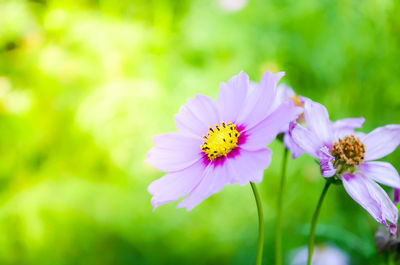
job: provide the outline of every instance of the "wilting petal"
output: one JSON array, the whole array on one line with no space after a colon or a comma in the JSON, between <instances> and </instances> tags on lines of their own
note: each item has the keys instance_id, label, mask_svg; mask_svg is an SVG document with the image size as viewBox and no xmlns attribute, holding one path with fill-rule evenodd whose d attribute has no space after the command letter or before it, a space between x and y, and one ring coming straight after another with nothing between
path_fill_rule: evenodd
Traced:
<instances>
[{"instance_id":1,"label":"wilting petal","mask_svg":"<svg viewBox=\"0 0 400 265\"><path fill-rule=\"evenodd\" d=\"M377 184L374 181L370 180L370 192L371 194L376 196L375 198L381 206L382 210L382 218L390 222L389 224L385 223L384 224L389 228L392 233L392 234L396 234L397 229L398 215L398 210L392 201L383 189Z\"/></svg>"},{"instance_id":2,"label":"wilting petal","mask_svg":"<svg viewBox=\"0 0 400 265\"><path fill-rule=\"evenodd\" d=\"M198 161L198 162L180 171L172 172L167 174L151 183L148 188L149 193L153 195L151 202L154 207L154 209L160 205L174 201L182 197L188 193L201 181L201 177L205 168L205 167L202 161Z\"/></svg>"},{"instance_id":3,"label":"wilting petal","mask_svg":"<svg viewBox=\"0 0 400 265\"><path fill-rule=\"evenodd\" d=\"M249 78L247 74L242 72L237 75L233 77L226 83L220 83L220 90L218 94L217 106L221 114L221 119L226 122L236 122L239 113L243 108L246 99L249 86Z\"/></svg>"},{"instance_id":4,"label":"wilting petal","mask_svg":"<svg viewBox=\"0 0 400 265\"><path fill-rule=\"evenodd\" d=\"M271 107L275 99L275 92L276 86L280 79L284 76L284 72L279 72L275 74L267 71L263 76L258 86L249 94L245 104L244 108L241 112L237 121L238 124L242 124L249 129L256 125L261 121L265 119L270 112Z\"/></svg>"},{"instance_id":5,"label":"wilting petal","mask_svg":"<svg viewBox=\"0 0 400 265\"><path fill-rule=\"evenodd\" d=\"M230 172L226 162L215 167L211 162L205 170L201 181L186 197L180 204L179 202L178 208L186 208L188 212L194 208L194 207L213 194L219 192L226 185L230 183Z\"/></svg>"},{"instance_id":6,"label":"wilting petal","mask_svg":"<svg viewBox=\"0 0 400 265\"><path fill-rule=\"evenodd\" d=\"M283 141L285 146L289 151L290 149L291 155L292 153L292 158L295 159L304 153L304 151L296 144L292 138L289 133L285 133L284 136Z\"/></svg>"},{"instance_id":7,"label":"wilting petal","mask_svg":"<svg viewBox=\"0 0 400 265\"><path fill-rule=\"evenodd\" d=\"M292 123L289 132L294 142L306 153L315 158L318 158L318 154L320 149L323 145L322 141L313 132L296 123Z\"/></svg>"},{"instance_id":8,"label":"wilting petal","mask_svg":"<svg viewBox=\"0 0 400 265\"><path fill-rule=\"evenodd\" d=\"M305 101L304 110L305 119L309 130L314 132L315 135L318 135L318 138L321 139L322 143L327 144L331 144L333 141L333 132L332 127L327 110L324 106L316 102L310 100Z\"/></svg>"},{"instance_id":9,"label":"wilting petal","mask_svg":"<svg viewBox=\"0 0 400 265\"><path fill-rule=\"evenodd\" d=\"M202 95L197 95L193 98L188 99L186 104L180 108L179 113L174 116L175 120L176 126L179 132L184 133L189 133L200 137L205 134L208 130L208 126L213 126L221 121L220 116L215 103L212 99L206 96Z\"/></svg>"},{"instance_id":10,"label":"wilting petal","mask_svg":"<svg viewBox=\"0 0 400 265\"><path fill-rule=\"evenodd\" d=\"M203 140L192 136L179 133L169 133L165 134L159 135L153 137L154 147L146 154L146 161L157 169L164 172L175 171L180 170L193 164L202 158L200 146Z\"/></svg>"},{"instance_id":11,"label":"wilting petal","mask_svg":"<svg viewBox=\"0 0 400 265\"><path fill-rule=\"evenodd\" d=\"M400 188L400 177L397 171L390 163L386 162L381 162L375 161L373 162L368 162L362 163L359 167L359 171L361 172L368 177L371 178L376 181L385 185L396 188Z\"/></svg>"},{"instance_id":12,"label":"wilting petal","mask_svg":"<svg viewBox=\"0 0 400 265\"><path fill-rule=\"evenodd\" d=\"M321 175L324 177L331 177L336 174L337 169L333 166L332 161L334 161L334 157L330 154L329 149L325 146L320 149L319 157L321 170Z\"/></svg>"},{"instance_id":13,"label":"wilting petal","mask_svg":"<svg viewBox=\"0 0 400 265\"><path fill-rule=\"evenodd\" d=\"M242 149L240 151L240 155L231 158L226 161L228 163L231 170L232 183L238 183L242 185L247 184L249 181L254 182L259 182L262 180L263 174L264 169L268 167L271 161L272 151L266 148L260 150L254 151L249 151Z\"/></svg>"},{"instance_id":14,"label":"wilting petal","mask_svg":"<svg viewBox=\"0 0 400 265\"><path fill-rule=\"evenodd\" d=\"M349 118L338 120L334 122L333 122L332 126L334 133L335 140L336 140L345 136L349 135L354 134L354 129L357 128L361 128L365 120L365 118L361 117L359 118Z\"/></svg>"},{"instance_id":15,"label":"wilting petal","mask_svg":"<svg viewBox=\"0 0 400 265\"><path fill-rule=\"evenodd\" d=\"M378 159L383 157L393 152L397 147L400 143L400 125L388 125L386 126L377 128L371 132L361 139L365 146L366 151L365 156L365 160L368 161Z\"/></svg>"},{"instance_id":16,"label":"wilting petal","mask_svg":"<svg viewBox=\"0 0 400 265\"><path fill-rule=\"evenodd\" d=\"M254 127L246 131L247 138L245 143L241 147L248 150L257 150L266 147L269 143L275 139L277 135L280 131L284 124L288 123L296 119L301 109L297 108L292 101L287 101L282 104L264 120Z\"/></svg>"},{"instance_id":17,"label":"wilting petal","mask_svg":"<svg viewBox=\"0 0 400 265\"><path fill-rule=\"evenodd\" d=\"M342 177L344 187L349 195L359 204L376 220L381 223L383 223L382 212L381 208L377 201L370 194L367 183L365 183L369 180L365 177L360 175L344 174Z\"/></svg>"},{"instance_id":18,"label":"wilting petal","mask_svg":"<svg viewBox=\"0 0 400 265\"><path fill-rule=\"evenodd\" d=\"M349 195L359 204L377 221L384 224L388 227L390 227L392 233L396 232L396 227L398 216L398 210L382 188L377 184L371 180L367 177L360 174L355 175L351 174L344 174L342 179L345 188ZM390 225L387 224L386 220L390 221Z\"/></svg>"}]
</instances>

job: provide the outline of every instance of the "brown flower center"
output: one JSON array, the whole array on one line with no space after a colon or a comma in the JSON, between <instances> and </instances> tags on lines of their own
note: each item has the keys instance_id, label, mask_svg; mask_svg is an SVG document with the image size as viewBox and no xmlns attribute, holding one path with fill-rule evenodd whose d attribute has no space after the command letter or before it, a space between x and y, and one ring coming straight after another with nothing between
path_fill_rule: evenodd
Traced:
<instances>
[{"instance_id":1,"label":"brown flower center","mask_svg":"<svg viewBox=\"0 0 400 265\"><path fill-rule=\"evenodd\" d=\"M339 141L334 143L330 153L335 157L334 166L339 169L345 170L346 169L354 169L354 167L359 165L363 162L365 155L365 147L358 137L357 138L353 135L349 136L339 139Z\"/></svg>"}]
</instances>

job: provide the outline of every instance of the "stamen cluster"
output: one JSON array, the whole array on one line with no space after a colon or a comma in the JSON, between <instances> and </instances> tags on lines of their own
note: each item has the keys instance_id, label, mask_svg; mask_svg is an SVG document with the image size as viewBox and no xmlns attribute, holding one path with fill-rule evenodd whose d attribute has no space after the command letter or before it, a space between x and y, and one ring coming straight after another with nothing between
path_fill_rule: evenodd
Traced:
<instances>
[{"instance_id":1,"label":"stamen cluster","mask_svg":"<svg viewBox=\"0 0 400 265\"><path fill-rule=\"evenodd\" d=\"M304 107L304 104L300 99L298 95L296 95L290 98L293 102L295 105L296 106L300 107Z\"/></svg>"},{"instance_id":2,"label":"stamen cluster","mask_svg":"<svg viewBox=\"0 0 400 265\"><path fill-rule=\"evenodd\" d=\"M357 138L353 135L347 136L343 138L339 139L339 141L334 143L330 153L336 158L333 164L338 169L339 173L349 170L350 171L354 171L355 167L359 165L363 162L365 155L365 147L358 137Z\"/></svg>"},{"instance_id":3,"label":"stamen cluster","mask_svg":"<svg viewBox=\"0 0 400 265\"><path fill-rule=\"evenodd\" d=\"M238 139L240 135L235 125L230 122L227 124L223 121L220 127L217 123L214 128L209 127L209 132L202 138L206 139L201 147L201 149L207 156L211 161L219 157L225 156L233 149L237 146Z\"/></svg>"}]
</instances>

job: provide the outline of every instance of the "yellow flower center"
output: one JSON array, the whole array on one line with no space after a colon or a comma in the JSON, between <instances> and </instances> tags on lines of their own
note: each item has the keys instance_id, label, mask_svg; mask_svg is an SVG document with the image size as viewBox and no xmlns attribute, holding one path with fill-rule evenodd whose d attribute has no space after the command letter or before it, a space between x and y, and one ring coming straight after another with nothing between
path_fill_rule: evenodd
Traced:
<instances>
[{"instance_id":1,"label":"yellow flower center","mask_svg":"<svg viewBox=\"0 0 400 265\"><path fill-rule=\"evenodd\" d=\"M238 138L240 134L237 130L236 126L230 122L227 124L223 121L220 127L217 123L214 128L209 127L209 132L202 138L206 139L201 147L201 149L207 156L211 161L219 157L226 156L233 149L237 146Z\"/></svg>"},{"instance_id":2,"label":"yellow flower center","mask_svg":"<svg viewBox=\"0 0 400 265\"><path fill-rule=\"evenodd\" d=\"M293 102L295 106L302 107L304 107L304 105L301 101L298 95L296 95L290 98Z\"/></svg>"}]
</instances>

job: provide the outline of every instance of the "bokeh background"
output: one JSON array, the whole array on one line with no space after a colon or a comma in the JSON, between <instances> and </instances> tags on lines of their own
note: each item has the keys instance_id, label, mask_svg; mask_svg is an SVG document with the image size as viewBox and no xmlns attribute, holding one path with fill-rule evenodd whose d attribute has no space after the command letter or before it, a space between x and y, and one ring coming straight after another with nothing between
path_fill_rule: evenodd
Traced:
<instances>
[{"instance_id":1,"label":"bokeh background","mask_svg":"<svg viewBox=\"0 0 400 265\"><path fill-rule=\"evenodd\" d=\"M163 175L144 162L146 152L152 145L150 136L175 130L173 116L187 99L198 93L216 97L220 83L243 70L256 82L266 70L287 72L283 82L293 87L297 93L307 96L327 106L332 119L365 116L366 122L363 130L367 132L378 126L400 122L400 2L395 0L332 1L326 0L119 0L0 0L0 264L49 264L252 264L254 260L257 234L257 214L250 186L228 186L189 212L176 208L177 202L162 206L153 213L147 188L150 182ZM379 225L345 193L342 186L335 186L330 190L322 210L317 231L317 243L321 246L332 244L348 254L351 264L384 264L385 260L375 249L373 236ZM294 250L306 244L311 216L324 183L317 166L310 157L304 156L289 161L284 214L284 248L287 265ZM264 264L273 264L274 213L283 146L278 140L270 145L274 153L271 167L265 171L264 181L260 184L265 210L266 233ZM400 149L384 159L400 170Z\"/></svg>"}]
</instances>

